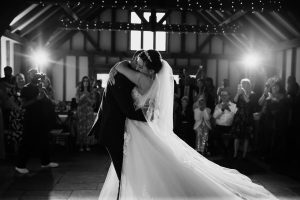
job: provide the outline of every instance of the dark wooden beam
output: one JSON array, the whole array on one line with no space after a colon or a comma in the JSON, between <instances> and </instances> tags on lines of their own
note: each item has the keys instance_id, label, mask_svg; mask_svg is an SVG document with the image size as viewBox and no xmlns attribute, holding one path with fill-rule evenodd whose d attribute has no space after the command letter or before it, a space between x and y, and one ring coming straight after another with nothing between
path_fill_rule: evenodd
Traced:
<instances>
[{"instance_id":1,"label":"dark wooden beam","mask_svg":"<svg viewBox=\"0 0 300 200\"><path fill-rule=\"evenodd\" d=\"M229 35L224 35L225 42L226 41L230 43L240 50L242 52L246 52L247 51L242 45Z\"/></svg>"},{"instance_id":2,"label":"dark wooden beam","mask_svg":"<svg viewBox=\"0 0 300 200\"><path fill-rule=\"evenodd\" d=\"M64 44L65 41L69 39L74 35L79 32L77 31L74 30L70 31L61 31L65 33L66 34L62 35L61 34L55 38L55 42L50 42L46 45L48 45L47 48L54 49L56 49L63 44Z\"/></svg>"},{"instance_id":3,"label":"dark wooden beam","mask_svg":"<svg viewBox=\"0 0 300 200\"><path fill-rule=\"evenodd\" d=\"M7 37L20 43L23 44L29 43L30 42L26 39L15 33L11 33L11 32L7 30L6 29L2 35L3 36Z\"/></svg>"},{"instance_id":4,"label":"dark wooden beam","mask_svg":"<svg viewBox=\"0 0 300 200\"><path fill-rule=\"evenodd\" d=\"M22 37L23 37L32 31L33 31L39 28L42 24L46 23L46 21L50 19L60 11L60 8L58 7L54 8L51 8L39 17L33 21L25 28L21 30L20 35Z\"/></svg>"},{"instance_id":5,"label":"dark wooden beam","mask_svg":"<svg viewBox=\"0 0 300 200\"><path fill-rule=\"evenodd\" d=\"M213 25L214 23L209 19L201 13L197 11L192 11L191 14L195 16L198 20L202 22L204 19L204 23L207 24Z\"/></svg>"},{"instance_id":6,"label":"dark wooden beam","mask_svg":"<svg viewBox=\"0 0 300 200\"><path fill-rule=\"evenodd\" d=\"M299 47L300 45L300 38L298 38L290 40L277 43L273 46L273 50L278 51L284 50L286 49L290 49L295 47Z\"/></svg>"},{"instance_id":7,"label":"dark wooden beam","mask_svg":"<svg viewBox=\"0 0 300 200\"><path fill-rule=\"evenodd\" d=\"M51 44L49 47L51 48L56 47L56 48L60 46L65 41L70 38L79 31L73 30L74 31L70 30L72 32L67 31L57 30L57 37L55 33L50 38L47 42L47 44ZM100 15L105 9L97 7L97 8L92 9L89 13L84 16L83 20L92 20ZM54 38L61 38L55 41L52 41L56 39Z\"/></svg>"},{"instance_id":8,"label":"dark wooden beam","mask_svg":"<svg viewBox=\"0 0 300 200\"><path fill-rule=\"evenodd\" d=\"M94 51L89 50L85 51L81 50L55 50L54 49L53 54L56 59L57 60L67 55L82 56L86 56L91 55L93 58L93 56L114 57L118 57L129 58L133 56L134 51L124 52L114 52L102 50L92 50ZM239 59L241 55L221 54L217 54L211 53L213 54L205 53L197 53L199 52L193 53L187 53L185 52L181 53L177 53L161 52L162 57L165 59L183 58L198 59L223 59L232 60Z\"/></svg>"},{"instance_id":9,"label":"dark wooden beam","mask_svg":"<svg viewBox=\"0 0 300 200\"><path fill-rule=\"evenodd\" d=\"M292 56L291 60L292 58L291 65L291 74L292 76L296 76L296 71L297 65L296 67L297 59L297 49L295 46L292 50Z\"/></svg>"},{"instance_id":10,"label":"dark wooden beam","mask_svg":"<svg viewBox=\"0 0 300 200\"><path fill-rule=\"evenodd\" d=\"M232 23L237 20L246 15L248 13L245 11L241 10L232 15L228 18L221 22L219 25L223 25Z\"/></svg>"},{"instance_id":11,"label":"dark wooden beam","mask_svg":"<svg viewBox=\"0 0 300 200\"><path fill-rule=\"evenodd\" d=\"M287 52L285 49L283 52L282 67L282 76L281 74L282 83L285 89L286 78L286 74L287 62L286 64L287 56Z\"/></svg>"},{"instance_id":12,"label":"dark wooden beam","mask_svg":"<svg viewBox=\"0 0 300 200\"><path fill-rule=\"evenodd\" d=\"M96 50L100 48L97 46L97 42L95 41L94 40L89 34L89 33L85 31L81 31L86 38L92 45Z\"/></svg>"},{"instance_id":13,"label":"dark wooden beam","mask_svg":"<svg viewBox=\"0 0 300 200\"><path fill-rule=\"evenodd\" d=\"M262 33L262 34L266 40L271 41L269 42L274 43L278 42L278 38L274 38L274 35L267 31L266 31L265 27L263 27L256 22L255 20L250 17L246 15L244 19L248 22L249 25L250 23L250 26L246 26L250 29L255 29L259 32ZM245 21L244 24L246 24Z\"/></svg>"},{"instance_id":14,"label":"dark wooden beam","mask_svg":"<svg viewBox=\"0 0 300 200\"><path fill-rule=\"evenodd\" d=\"M138 16L141 20L142 23L149 23L145 18L143 15L143 12L139 10L135 9L134 10L134 11Z\"/></svg>"},{"instance_id":15,"label":"dark wooden beam","mask_svg":"<svg viewBox=\"0 0 300 200\"><path fill-rule=\"evenodd\" d=\"M262 25L264 25L264 27L268 28L272 34L276 35L279 39L279 40L283 41L281 40L287 40L288 38L288 37L287 33L285 33L277 26L275 21L273 20L270 21L266 16L268 15L263 15L257 12L254 13L254 14L257 18L258 19L261 21Z\"/></svg>"},{"instance_id":16,"label":"dark wooden beam","mask_svg":"<svg viewBox=\"0 0 300 200\"><path fill-rule=\"evenodd\" d=\"M32 6L32 9L26 14L18 20L11 25L9 29L12 33L16 32L22 24L26 23L26 22L40 12L43 8L43 6L39 4L30 5ZM26 10L23 12L27 12ZM23 13L19 13L17 14L21 14ZM28 8L29 10L29 7Z\"/></svg>"},{"instance_id":17,"label":"dark wooden beam","mask_svg":"<svg viewBox=\"0 0 300 200\"><path fill-rule=\"evenodd\" d=\"M202 43L198 48L198 52L201 52L204 47L210 42L213 37L213 35L209 35Z\"/></svg>"},{"instance_id":18,"label":"dark wooden beam","mask_svg":"<svg viewBox=\"0 0 300 200\"><path fill-rule=\"evenodd\" d=\"M167 19L165 18L169 17L170 13L171 15L172 10L167 10L167 11L163 17L159 20L158 24L163 24L163 22Z\"/></svg>"},{"instance_id":19,"label":"dark wooden beam","mask_svg":"<svg viewBox=\"0 0 300 200\"><path fill-rule=\"evenodd\" d=\"M115 31L111 31L111 51L114 52L116 51L116 33ZM116 21L116 10L114 9L112 9L111 17L111 21L114 22Z\"/></svg>"},{"instance_id":20,"label":"dark wooden beam","mask_svg":"<svg viewBox=\"0 0 300 200\"><path fill-rule=\"evenodd\" d=\"M209 16L215 23L216 24L220 24L222 19L221 20L218 16L217 18L218 15L215 15L213 11L207 10L203 11L202 11L205 15Z\"/></svg>"},{"instance_id":21,"label":"dark wooden beam","mask_svg":"<svg viewBox=\"0 0 300 200\"><path fill-rule=\"evenodd\" d=\"M185 34L180 34L181 44L180 42L181 48L180 48L181 50L179 51L184 52L185 52L186 47L185 49L186 39ZM182 12L181 13L181 24L185 24L186 22L186 12L184 11Z\"/></svg>"}]
</instances>

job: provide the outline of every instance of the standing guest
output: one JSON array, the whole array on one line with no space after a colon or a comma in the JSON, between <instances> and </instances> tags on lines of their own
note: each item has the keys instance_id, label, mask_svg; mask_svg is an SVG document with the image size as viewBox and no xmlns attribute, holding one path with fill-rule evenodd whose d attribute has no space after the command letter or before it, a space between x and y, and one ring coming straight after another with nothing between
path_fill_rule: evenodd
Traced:
<instances>
[{"instance_id":1,"label":"standing guest","mask_svg":"<svg viewBox=\"0 0 300 200\"><path fill-rule=\"evenodd\" d=\"M15 82L15 78L12 74L12 67L8 66L7 66L5 67L4 68L4 77L0 79L0 81L2 84L8 97L10 102L14 102L14 98ZM6 107L2 110L3 114L3 122L5 133L9 128L9 124L10 124L9 120L10 114L13 108L14 107ZM8 144L7 137L6 140L6 146L10 146Z\"/></svg>"},{"instance_id":2,"label":"standing guest","mask_svg":"<svg viewBox=\"0 0 300 200\"><path fill-rule=\"evenodd\" d=\"M260 97L258 101L258 105L261 107L263 107L264 104L269 97L270 97L271 93L271 87L275 81L276 80L275 77L272 77L268 79L265 84L263 93L261 97Z\"/></svg>"},{"instance_id":3,"label":"standing guest","mask_svg":"<svg viewBox=\"0 0 300 200\"><path fill-rule=\"evenodd\" d=\"M95 101L93 92L91 87L91 83L89 77L85 76L84 76L81 81L80 86L77 90L76 97L78 105L77 106L78 128L77 142L79 146L81 152L82 151L86 150L87 151L91 151L90 146L96 143L94 137L88 137L87 135L93 124L94 120L94 110L93 106Z\"/></svg>"},{"instance_id":4,"label":"standing guest","mask_svg":"<svg viewBox=\"0 0 300 200\"><path fill-rule=\"evenodd\" d=\"M199 97L205 95L206 89L204 81L204 79L200 79L200 78L196 80L196 87L194 91L193 100L194 102L198 101Z\"/></svg>"},{"instance_id":5,"label":"standing guest","mask_svg":"<svg viewBox=\"0 0 300 200\"><path fill-rule=\"evenodd\" d=\"M7 141L13 152L10 153L16 153L20 142L22 140L23 130L23 120L24 110L22 107L21 99L20 94L21 96L21 91L25 84L25 76L21 73L19 73L15 75L15 77L16 83L14 88L12 91L12 98L10 99L13 106L9 114L9 120L8 127L6 133Z\"/></svg>"},{"instance_id":6,"label":"standing guest","mask_svg":"<svg viewBox=\"0 0 300 200\"><path fill-rule=\"evenodd\" d=\"M282 164L286 164L286 135L288 128L288 119L289 113L288 100L286 97L286 93L282 83L281 79L277 78L271 86L271 96L267 99L262 111L262 115L265 120L265 125L264 130L267 134L269 143L265 144L268 148L266 153L267 161L271 161L271 163L278 166Z\"/></svg>"},{"instance_id":7,"label":"standing guest","mask_svg":"<svg viewBox=\"0 0 300 200\"><path fill-rule=\"evenodd\" d=\"M181 98L181 103L178 110L178 114L176 118L177 122L176 123L177 129L176 127L176 132L178 136L192 147L194 147L194 131L193 129L194 119L192 107L189 104L189 98L186 96L185 96Z\"/></svg>"},{"instance_id":8,"label":"standing guest","mask_svg":"<svg viewBox=\"0 0 300 200\"><path fill-rule=\"evenodd\" d=\"M220 103L221 101L221 95L220 97L221 91L226 90L229 92L230 91L229 84L229 80L225 78L224 80L223 78L222 86L218 87L217 92L217 102Z\"/></svg>"},{"instance_id":9,"label":"standing guest","mask_svg":"<svg viewBox=\"0 0 300 200\"><path fill-rule=\"evenodd\" d=\"M209 130L211 130L211 126L210 121L211 110L210 109L206 107L206 103L204 95L202 95L196 103L194 107L194 118L195 122L193 127L196 133L195 147L196 151L197 151L203 155L205 155L207 151L207 144L209 137Z\"/></svg>"},{"instance_id":10,"label":"standing guest","mask_svg":"<svg viewBox=\"0 0 300 200\"><path fill-rule=\"evenodd\" d=\"M216 106L213 115L214 120L215 118L215 126L214 135L215 143L214 147L217 148L219 147L220 151L226 156L228 156L229 151L229 147L230 141L232 138L231 132L231 128L235 113L237 112L237 108L235 104L230 101L230 96L228 90L222 90L220 93L220 97L221 101Z\"/></svg>"},{"instance_id":11,"label":"standing guest","mask_svg":"<svg viewBox=\"0 0 300 200\"><path fill-rule=\"evenodd\" d=\"M58 167L58 163L50 162L49 136L49 132L51 128L51 123L49 123L49 114L47 95L43 89L41 89L42 80L43 74L35 73L31 78L30 82L23 87L21 91L22 106L25 109L23 127L23 138L21 142L18 150L18 154L17 163L15 169L18 172L24 174L28 173L29 171L26 167L27 162L30 154L33 147L36 147L40 154L41 167ZM32 71L29 71L30 74Z\"/></svg>"},{"instance_id":12,"label":"standing guest","mask_svg":"<svg viewBox=\"0 0 300 200\"><path fill-rule=\"evenodd\" d=\"M15 83L15 79L12 73L13 72L12 67L8 66L7 66L5 67L4 68L4 77L0 79L0 81L4 83L5 85L9 87L13 87Z\"/></svg>"},{"instance_id":13,"label":"standing guest","mask_svg":"<svg viewBox=\"0 0 300 200\"><path fill-rule=\"evenodd\" d=\"M6 109L8 107L10 107L9 104L10 103L9 98L6 92L6 88L3 83L4 82L0 82L0 159L4 159L6 155L5 149L4 132L4 127L3 110Z\"/></svg>"},{"instance_id":14,"label":"standing guest","mask_svg":"<svg viewBox=\"0 0 300 200\"><path fill-rule=\"evenodd\" d=\"M35 68L30 68L28 72L27 73L27 79L26 77L27 83L28 83L32 82L31 81L35 76L38 72L39 71Z\"/></svg>"},{"instance_id":15,"label":"standing guest","mask_svg":"<svg viewBox=\"0 0 300 200\"><path fill-rule=\"evenodd\" d=\"M288 98L290 98L294 99L298 93L299 91L299 85L296 81L296 80L295 76L292 76L292 75L288 77L287 82L287 92Z\"/></svg>"},{"instance_id":16,"label":"standing guest","mask_svg":"<svg viewBox=\"0 0 300 200\"><path fill-rule=\"evenodd\" d=\"M276 80L275 76L270 78L269 77L265 83L264 90L261 96L258 100L258 104L260 111L257 113L255 113L255 116L258 120L258 129L257 133L258 141L258 151L260 158L260 159L264 160L267 159L268 155L270 140L270 136L267 130L269 125L267 123L268 119L267 119L265 114L264 114L262 109L264 108L266 103L269 98L271 98L271 87L274 83Z\"/></svg>"},{"instance_id":17,"label":"standing guest","mask_svg":"<svg viewBox=\"0 0 300 200\"><path fill-rule=\"evenodd\" d=\"M50 80L48 76L44 76L46 77L42 80L43 85L42 85L45 90L46 93L49 99L54 103L55 103L54 95L54 91Z\"/></svg>"},{"instance_id":18,"label":"standing guest","mask_svg":"<svg viewBox=\"0 0 300 200\"><path fill-rule=\"evenodd\" d=\"M193 97L195 89L195 85L193 80L187 72L185 68L184 68L182 72L182 74L180 74L179 85L179 98L181 99L185 96L187 96L189 101L188 104L191 108L192 108L194 101L193 102Z\"/></svg>"},{"instance_id":19,"label":"standing guest","mask_svg":"<svg viewBox=\"0 0 300 200\"><path fill-rule=\"evenodd\" d=\"M233 157L237 159L240 142L243 141L243 151L242 158L245 159L247 154L249 142L252 132L253 134L254 124L253 114L255 111L255 105L256 107L255 97L254 93L251 88L251 83L249 79L245 78L241 80L240 84L238 84L238 87L237 92L234 98L234 102L236 103L238 110L235 115L234 120L232 125L232 129L234 136L234 152Z\"/></svg>"},{"instance_id":20,"label":"standing guest","mask_svg":"<svg viewBox=\"0 0 300 200\"><path fill-rule=\"evenodd\" d=\"M298 135L296 131L293 131L297 129L297 120L296 120L300 113L297 110L297 104L299 104L299 102L297 102L297 95L299 92L299 85L296 81L296 80L295 76L292 76L292 75L288 77L287 82L287 98L289 102L289 112L290 114L289 119L289 123L287 137L287 145L289 153L288 152L289 157L291 155L296 151L297 142L296 144L297 139L297 135ZM290 160L292 160L293 158L292 159L293 156L292 155Z\"/></svg>"},{"instance_id":21,"label":"standing guest","mask_svg":"<svg viewBox=\"0 0 300 200\"><path fill-rule=\"evenodd\" d=\"M206 77L204 81L205 83L205 91L207 102L207 107L211 109L212 113L214 111L216 99L216 89L213 83L213 79L210 77Z\"/></svg>"}]
</instances>

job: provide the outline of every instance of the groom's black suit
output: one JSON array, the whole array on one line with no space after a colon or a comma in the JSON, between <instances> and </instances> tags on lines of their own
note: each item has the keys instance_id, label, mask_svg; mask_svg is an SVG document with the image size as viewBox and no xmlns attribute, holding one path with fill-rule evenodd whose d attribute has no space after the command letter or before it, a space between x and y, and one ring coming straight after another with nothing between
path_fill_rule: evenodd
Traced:
<instances>
[{"instance_id":1,"label":"groom's black suit","mask_svg":"<svg viewBox=\"0 0 300 200\"><path fill-rule=\"evenodd\" d=\"M115 168L118 177L121 181L121 176L123 157L124 132L125 124L125 119L127 118L140 121L146 121L143 114L141 110L135 110L132 97L131 92L135 84L133 83L123 75L119 73L117 73L114 78L115 80L115 85L108 84L105 90L98 113L97 117L91 130L88 135L94 134L99 140L107 149L109 153ZM129 66L131 65L127 63Z\"/></svg>"}]
</instances>

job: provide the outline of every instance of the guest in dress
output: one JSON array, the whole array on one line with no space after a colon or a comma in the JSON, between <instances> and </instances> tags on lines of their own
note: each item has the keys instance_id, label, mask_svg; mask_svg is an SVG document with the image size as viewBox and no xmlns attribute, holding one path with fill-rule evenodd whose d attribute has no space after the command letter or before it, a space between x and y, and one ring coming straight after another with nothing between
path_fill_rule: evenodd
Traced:
<instances>
[{"instance_id":1,"label":"guest in dress","mask_svg":"<svg viewBox=\"0 0 300 200\"><path fill-rule=\"evenodd\" d=\"M268 162L269 161L273 164L278 166L286 163L286 147L287 149L286 143L288 126L289 112L289 104L283 84L281 79L277 78L271 87L271 96L267 99L262 111L262 115L264 119L265 125L264 130L268 136L268 142L264 145L268 147L266 154Z\"/></svg>"},{"instance_id":2,"label":"guest in dress","mask_svg":"<svg viewBox=\"0 0 300 200\"><path fill-rule=\"evenodd\" d=\"M16 84L12 91L12 95L11 99L10 99L13 106L9 114L9 120L8 127L6 131L7 142L11 148L12 152L10 152L14 154L18 151L17 148L21 140L22 140L23 130L23 122L24 110L22 107L21 95L21 91L25 84L25 76L21 73L19 73L15 75Z\"/></svg>"},{"instance_id":3,"label":"guest in dress","mask_svg":"<svg viewBox=\"0 0 300 200\"><path fill-rule=\"evenodd\" d=\"M209 131L211 130L211 126L210 119L211 111L207 106L206 108L206 103L204 95L203 95L201 96L200 96L198 101L194 104L194 118L195 122L193 127L196 133L195 147L196 151L197 151L203 155L205 155L207 151L207 144L209 137Z\"/></svg>"},{"instance_id":4,"label":"guest in dress","mask_svg":"<svg viewBox=\"0 0 300 200\"><path fill-rule=\"evenodd\" d=\"M77 106L78 127L77 144L79 145L80 151L91 151L90 146L95 144L95 138L93 137L88 137L87 135L94 122L94 109L93 107L95 100L94 94L91 87L90 79L86 76L84 76L81 81L80 85L77 89L76 97L78 105Z\"/></svg>"},{"instance_id":5,"label":"guest in dress","mask_svg":"<svg viewBox=\"0 0 300 200\"><path fill-rule=\"evenodd\" d=\"M240 142L243 141L243 151L242 158L246 158L247 153L249 144L249 142L252 132L253 134L254 124L253 114L255 111L255 105L256 107L255 97L254 93L251 88L251 84L250 80L245 78L241 80L240 84L238 84L238 87L237 92L234 98L234 102L236 103L238 110L235 115L232 127L232 131L234 135L234 152L233 157L237 159Z\"/></svg>"}]
</instances>

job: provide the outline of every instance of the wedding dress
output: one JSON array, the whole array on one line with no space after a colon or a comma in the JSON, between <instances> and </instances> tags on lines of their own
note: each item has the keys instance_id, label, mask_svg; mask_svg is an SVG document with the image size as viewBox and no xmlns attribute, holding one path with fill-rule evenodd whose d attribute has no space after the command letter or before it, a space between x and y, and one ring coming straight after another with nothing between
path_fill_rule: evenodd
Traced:
<instances>
[{"instance_id":1,"label":"wedding dress","mask_svg":"<svg viewBox=\"0 0 300 200\"><path fill-rule=\"evenodd\" d=\"M163 68L158 74L150 90L145 95L141 95L136 88L133 89L132 94L138 108L142 108L148 122L143 122L127 119L124 137L124 154L119 200L164 200L192 200L196 199L211 200L259 199L264 200L277 198L273 195L262 186L254 183L246 176L233 169L228 169L211 162L193 149L172 132L173 120L172 116L173 108L173 81L172 70L166 61L163 61ZM108 200L116 200L118 191L119 183L116 173L112 164L111 164L104 184L100 194L99 199Z\"/></svg>"}]
</instances>

